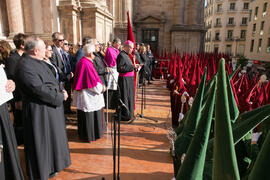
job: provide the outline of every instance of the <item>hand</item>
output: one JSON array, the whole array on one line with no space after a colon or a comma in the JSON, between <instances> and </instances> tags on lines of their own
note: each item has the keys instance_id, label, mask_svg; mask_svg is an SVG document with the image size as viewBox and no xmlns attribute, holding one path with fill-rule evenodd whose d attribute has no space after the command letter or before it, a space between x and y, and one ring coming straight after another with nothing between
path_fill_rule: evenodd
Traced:
<instances>
[{"instance_id":1,"label":"hand","mask_svg":"<svg viewBox=\"0 0 270 180\"><path fill-rule=\"evenodd\" d=\"M112 72L111 68L107 67L106 66L106 71L110 73L112 73Z\"/></svg>"},{"instance_id":2,"label":"hand","mask_svg":"<svg viewBox=\"0 0 270 180\"><path fill-rule=\"evenodd\" d=\"M8 80L5 87L6 87L6 91L9 93L13 92L15 89L15 84L13 80Z\"/></svg>"},{"instance_id":3,"label":"hand","mask_svg":"<svg viewBox=\"0 0 270 180\"><path fill-rule=\"evenodd\" d=\"M107 89L106 86L103 85L103 92L102 90L103 94Z\"/></svg>"},{"instance_id":4,"label":"hand","mask_svg":"<svg viewBox=\"0 0 270 180\"><path fill-rule=\"evenodd\" d=\"M135 64L133 65L134 69L137 69L141 66L139 64Z\"/></svg>"},{"instance_id":5,"label":"hand","mask_svg":"<svg viewBox=\"0 0 270 180\"><path fill-rule=\"evenodd\" d=\"M62 90L62 92L64 96L64 101L66 101L68 97L67 91L66 90Z\"/></svg>"}]
</instances>

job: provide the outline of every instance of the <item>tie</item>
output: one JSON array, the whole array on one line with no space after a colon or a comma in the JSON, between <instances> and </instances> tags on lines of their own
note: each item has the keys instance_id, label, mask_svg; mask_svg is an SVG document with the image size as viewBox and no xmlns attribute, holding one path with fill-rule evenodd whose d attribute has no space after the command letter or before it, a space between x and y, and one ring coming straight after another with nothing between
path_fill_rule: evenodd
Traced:
<instances>
[{"instance_id":1,"label":"tie","mask_svg":"<svg viewBox=\"0 0 270 180\"><path fill-rule=\"evenodd\" d=\"M62 57L64 68L64 73L67 74L68 72L68 68L67 61L68 61L65 53L62 51ZM61 52L61 51L60 50L60 52Z\"/></svg>"}]
</instances>

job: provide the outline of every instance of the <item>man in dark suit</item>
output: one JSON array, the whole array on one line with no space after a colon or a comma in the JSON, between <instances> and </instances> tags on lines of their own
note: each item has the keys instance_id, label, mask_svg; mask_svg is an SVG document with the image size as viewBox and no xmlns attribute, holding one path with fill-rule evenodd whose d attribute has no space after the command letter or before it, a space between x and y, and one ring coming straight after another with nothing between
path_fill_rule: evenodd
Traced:
<instances>
[{"instance_id":1,"label":"man in dark suit","mask_svg":"<svg viewBox=\"0 0 270 180\"><path fill-rule=\"evenodd\" d=\"M17 65L20 59L24 52L24 42L27 36L25 34L19 33L14 36L13 41L15 45L16 49L12 51L9 58L6 62L6 71L8 79L10 79L14 81L15 71ZM23 130L22 117L21 119L22 113L22 99L20 93L17 88L16 88L14 92L13 91L14 98L10 102L12 109L12 110L14 117L14 127L16 138L18 145L24 144L23 143Z\"/></svg>"},{"instance_id":2,"label":"man in dark suit","mask_svg":"<svg viewBox=\"0 0 270 180\"><path fill-rule=\"evenodd\" d=\"M65 66L64 61L62 55L63 55L63 51L62 48L64 44L64 38L63 34L62 34L58 32L54 32L52 35L52 39L53 43L54 43L52 47L53 49L53 53L51 59L52 63L56 65L59 69L61 69L62 72L65 72Z\"/></svg>"},{"instance_id":3,"label":"man in dark suit","mask_svg":"<svg viewBox=\"0 0 270 180\"><path fill-rule=\"evenodd\" d=\"M70 50L69 44L67 40L64 40L63 46L62 48L63 52L62 57L64 62L64 66L65 74L67 78L64 84L64 87L67 92L69 97L68 98L64 103L64 107L65 113L69 113L72 114L76 112L71 111L71 89L72 83L73 71L72 73L73 65L73 61L69 53L69 48Z\"/></svg>"}]
</instances>

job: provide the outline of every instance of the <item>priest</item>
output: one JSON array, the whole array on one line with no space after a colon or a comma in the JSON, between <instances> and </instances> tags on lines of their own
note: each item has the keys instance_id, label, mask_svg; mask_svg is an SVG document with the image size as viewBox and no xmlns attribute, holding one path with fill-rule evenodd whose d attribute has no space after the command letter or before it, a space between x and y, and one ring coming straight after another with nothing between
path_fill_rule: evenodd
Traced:
<instances>
[{"instance_id":1,"label":"priest","mask_svg":"<svg viewBox=\"0 0 270 180\"><path fill-rule=\"evenodd\" d=\"M23 119L25 139L24 138L25 146L24 148L27 173L29 180L37 179L44 180L54 176L59 172L71 165L70 154L67 139L63 107L63 103L68 97L66 90L60 90L59 84L52 72L44 63L43 60L45 57L45 44L39 37L31 36L26 39L24 48L25 52L17 66L15 76L16 83L22 94L23 106Z\"/></svg>"},{"instance_id":2,"label":"priest","mask_svg":"<svg viewBox=\"0 0 270 180\"><path fill-rule=\"evenodd\" d=\"M121 113L121 120L123 121L127 121L131 122L134 121L134 70L139 68L138 67L138 63L133 65L129 56L132 52L134 47L134 43L132 41L128 40L124 43L124 50L120 52L120 53L117 58L117 70L119 74L118 82L119 88L120 97L125 106L126 107L122 106Z\"/></svg>"},{"instance_id":3,"label":"priest","mask_svg":"<svg viewBox=\"0 0 270 180\"><path fill-rule=\"evenodd\" d=\"M73 105L77 107L78 111L77 115L78 121L78 134L80 140L88 142L97 140L103 136L103 109L105 105L103 96L103 92L105 92L106 88L102 83L94 66L93 62L95 57L93 53L95 52L95 46L92 42L91 44L86 44L83 48L84 55L81 59L77 65L75 72L73 88L74 88Z\"/></svg>"},{"instance_id":4,"label":"priest","mask_svg":"<svg viewBox=\"0 0 270 180\"><path fill-rule=\"evenodd\" d=\"M116 108L117 100L117 89L118 73L116 67L116 59L119 54L119 49L121 45L121 41L119 38L115 38L112 43L112 46L108 47L104 58L104 62L108 73L109 73L108 80L107 89L108 87L108 97L105 98L108 98L108 104L106 104L106 108L107 107L110 109L114 109Z\"/></svg>"}]
</instances>

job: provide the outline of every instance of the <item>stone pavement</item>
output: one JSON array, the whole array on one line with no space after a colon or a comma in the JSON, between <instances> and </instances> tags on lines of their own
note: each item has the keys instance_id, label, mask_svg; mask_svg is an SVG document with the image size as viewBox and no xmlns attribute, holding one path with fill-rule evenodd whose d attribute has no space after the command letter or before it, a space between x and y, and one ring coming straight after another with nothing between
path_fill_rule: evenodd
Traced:
<instances>
[{"instance_id":1,"label":"stone pavement","mask_svg":"<svg viewBox=\"0 0 270 180\"><path fill-rule=\"evenodd\" d=\"M173 170L172 159L169 153L169 149L170 145L166 135L167 130L171 125L171 120L169 91L165 87L165 81L161 80L157 80L151 85L146 87L146 109L143 111L145 116L158 120L158 122L156 122L142 118L143 119L138 118L131 124L125 124L121 123L120 175L120 179L125 180L170 180L173 176ZM56 176L53 180L69 180L73 179L80 180L101 180L103 176L107 180L113 179L113 168L112 143L113 135L111 134L112 128L111 116L113 112L109 111L109 131L105 133L104 137L95 142L87 143L79 141L77 134L76 115L70 116L68 118L75 120L74 123L69 123L67 126L67 130L72 164L69 168L65 169ZM136 109L135 114L141 112L140 108L141 98L141 90L140 88L137 98ZM20 149L20 156L23 162L23 151L21 146Z\"/></svg>"}]
</instances>

